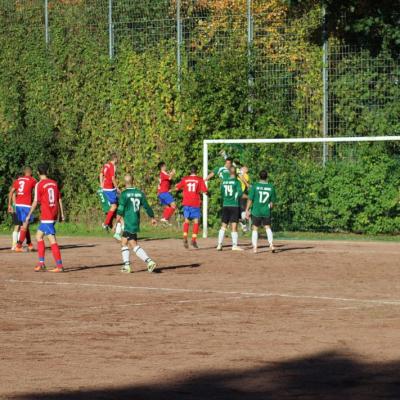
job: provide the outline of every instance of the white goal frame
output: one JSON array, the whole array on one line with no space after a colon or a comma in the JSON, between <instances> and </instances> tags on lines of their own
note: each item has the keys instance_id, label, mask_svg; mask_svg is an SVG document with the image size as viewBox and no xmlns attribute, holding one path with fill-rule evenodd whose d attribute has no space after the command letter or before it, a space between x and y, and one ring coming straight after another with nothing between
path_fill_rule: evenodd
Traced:
<instances>
[{"instance_id":1,"label":"white goal frame","mask_svg":"<svg viewBox=\"0 0 400 400\"><path fill-rule=\"evenodd\" d=\"M322 144L344 142L377 142L400 141L400 136L375 136L368 137L331 137L309 138L297 138L275 139L225 139L203 140L203 174L204 180L208 175L209 171L208 146L214 144L285 144L308 143L320 143ZM203 238L208 238L208 196L203 193Z\"/></svg>"}]
</instances>

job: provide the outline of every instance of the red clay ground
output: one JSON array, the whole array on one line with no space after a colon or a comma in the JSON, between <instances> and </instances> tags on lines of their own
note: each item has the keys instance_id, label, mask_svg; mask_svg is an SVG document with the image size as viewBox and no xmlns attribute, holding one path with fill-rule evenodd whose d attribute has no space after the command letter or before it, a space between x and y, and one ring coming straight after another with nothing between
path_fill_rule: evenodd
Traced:
<instances>
[{"instance_id":1,"label":"red clay ground","mask_svg":"<svg viewBox=\"0 0 400 400\"><path fill-rule=\"evenodd\" d=\"M67 274L33 273L36 254L12 254L7 250L9 238L1 237L0 244L0 398L35 399L324 399L400 399L400 244L393 243L304 242L278 242L278 254L262 253L255 255L249 250L242 253L233 253L227 248L221 253L215 252L213 240L201 241L201 250L184 250L178 240L143 241L142 245L160 265L160 273L148 274L140 261L134 258L136 273L129 275L119 273L120 247L110 239L82 238L60 238ZM48 250L49 265L53 261Z\"/></svg>"}]
</instances>

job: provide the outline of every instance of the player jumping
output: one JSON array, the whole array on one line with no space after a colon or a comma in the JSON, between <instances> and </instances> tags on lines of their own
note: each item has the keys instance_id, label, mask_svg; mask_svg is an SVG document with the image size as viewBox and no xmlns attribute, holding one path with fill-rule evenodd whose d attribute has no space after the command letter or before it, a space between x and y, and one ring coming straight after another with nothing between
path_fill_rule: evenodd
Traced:
<instances>
[{"instance_id":1,"label":"player jumping","mask_svg":"<svg viewBox=\"0 0 400 400\"><path fill-rule=\"evenodd\" d=\"M232 167L233 163L233 159L229 157L225 158L225 162L224 166L215 168L212 172L211 171L204 181L208 181L215 176L217 176L221 179L229 178L230 176L230 168Z\"/></svg>"},{"instance_id":2,"label":"player jumping","mask_svg":"<svg viewBox=\"0 0 400 400\"><path fill-rule=\"evenodd\" d=\"M122 218L124 219L124 230L122 236L122 246L121 251L123 262L122 272L129 273L133 272L130 263L130 247L136 255L139 258L147 264L147 269L149 272L153 272L157 265L137 243L137 235L140 230L140 210L142 206L148 215L152 220L152 224L155 225L156 221L154 217L154 213L147 201L145 194L133 186L133 179L131 175L126 175L124 178L126 188L121 194L117 211L117 222Z\"/></svg>"},{"instance_id":3,"label":"player jumping","mask_svg":"<svg viewBox=\"0 0 400 400\"><path fill-rule=\"evenodd\" d=\"M115 176L116 174L116 166L118 162L118 157L116 153L112 153L110 157L110 161L104 165L99 175L100 185L102 189L104 195L110 205L108 212L106 213L106 217L102 227L107 230L112 229L112 222L116 214L118 203L118 195L119 191ZM121 233L122 229L121 224L117 223L115 230L114 238L117 240L121 240Z\"/></svg>"},{"instance_id":4,"label":"player jumping","mask_svg":"<svg viewBox=\"0 0 400 400\"><path fill-rule=\"evenodd\" d=\"M166 224L169 224L169 220L172 216L176 210L176 204L174 198L170 192L171 186L171 181L176 172L173 168L168 174L167 169L166 162L160 162L158 165L160 172L158 191L158 197L161 205L165 206L163 212L162 217L160 221Z\"/></svg>"},{"instance_id":5,"label":"player jumping","mask_svg":"<svg viewBox=\"0 0 400 400\"><path fill-rule=\"evenodd\" d=\"M203 178L197 176L197 168L193 165L190 170L190 175L183 178L176 186L176 190L183 190L183 204L184 218L185 220L183 226L183 243L185 248L189 248L188 239L188 234L191 219L193 222L193 228L191 244L194 248L198 248L197 237L199 230L199 222L201 215L200 206L201 204L200 193L207 193L207 187Z\"/></svg>"},{"instance_id":6,"label":"player jumping","mask_svg":"<svg viewBox=\"0 0 400 400\"><path fill-rule=\"evenodd\" d=\"M237 227L240 217L240 200L243 192L242 191L241 182L238 180L235 167L230 167L230 177L223 179L221 186L221 195L223 200L222 217L222 225L218 235L217 251L222 251L222 246L226 230L229 224L231 224L232 250L235 251L242 251L243 249L238 246L238 236Z\"/></svg>"},{"instance_id":7,"label":"player jumping","mask_svg":"<svg viewBox=\"0 0 400 400\"><path fill-rule=\"evenodd\" d=\"M53 180L48 178L47 165L39 165L38 170L40 181L36 184L34 201L30 211L26 218L26 224L30 221L31 216L39 203L41 211L40 218L40 224L36 236L37 241L39 262L35 269L36 272L46 271L45 260L45 250L44 235L48 238L50 243L53 256L57 267L49 271L54 272L63 272L63 265L59 247L56 240L56 235L55 226L59 213L63 221L65 220L61 197L57 183Z\"/></svg>"},{"instance_id":8,"label":"player jumping","mask_svg":"<svg viewBox=\"0 0 400 400\"><path fill-rule=\"evenodd\" d=\"M24 167L24 175L15 180L9 192L8 205L8 212L13 213L14 229L12 236L12 250L19 252L23 252L22 245L26 237L29 252L33 250L33 245L31 241L31 237L29 228L29 224L33 221L33 217L26 223L26 218L31 208L32 202L32 192L37 182L32 176L32 169L29 167ZM15 206L15 211L13 208L13 203Z\"/></svg>"},{"instance_id":9,"label":"player jumping","mask_svg":"<svg viewBox=\"0 0 400 400\"><path fill-rule=\"evenodd\" d=\"M249 190L251 185L248 167L243 165L239 168L238 173L238 179L240 180L243 193L240 202L241 214L241 218L239 222L241 228L244 233L248 231L246 220L246 211L248 195Z\"/></svg>"},{"instance_id":10,"label":"player jumping","mask_svg":"<svg viewBox=\"0 0 400 400\"><path fill-rule=\"evenodd\" d=\"M271 251L274 252L273 239L273 234L271 228L271 211L276 201L276 193L274 185L273 185L267 181L268 177L268 172L264 170L259 173L260 180L251 187L246 209L246 217L250 219L250 210L251 208L252 227L253 225L252 238L253 251L257 253L258 237L258 228L261 226L265 227L268 241Z\"/></svg>"}]
</instances>

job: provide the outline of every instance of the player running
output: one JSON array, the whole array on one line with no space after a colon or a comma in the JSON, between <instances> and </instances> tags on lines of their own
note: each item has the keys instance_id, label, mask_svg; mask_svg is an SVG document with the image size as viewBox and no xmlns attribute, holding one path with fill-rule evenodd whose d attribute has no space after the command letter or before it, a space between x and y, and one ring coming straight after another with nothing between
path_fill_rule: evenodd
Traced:
<instances>
[{"instance_id":1,"label":"player running","mask_svg":"<svg viewBox=\"0 0 400 400\"><path fill-rule=\"evenodd\" d=\"M26 219L27 224L30 220L31 216L39 203L41 208L40 220L40 224L36 235L39 261L35 269L36 272L46 271L45 260L45 249L44 236L47 236L51 246L51 250L57 267L49 271L54 272L63 272L63 265L59 247L56 240L56 233L55 226L60 212L62 222L65 220L61 197L57 183L53 180L48 178L47 165L38 165L38 171L40 180L35 187L35 197L30 211Z\"/></svg>"},{"instance_id":2,"label":"player running","mask_svg":"<svg viewBox=\"0 0 400 400\"><path fill-rule=\"evenodd\" d=\"M157 194L160 202L160 204L164 206L162 217L160 221L168 225L170 219L176 210L176 204L174 198L170 192L171 186L171 181L176 172L173 168L168 174L167 169L166 162L161 162L157 165L160 172L158 190Z\"/></svg>"},{"instance_id":3,"label":"player running","mask_svg":"<svg viewBox=\"0 0 400 400\"><path fill-rule=\"evenodd\" d=\"M32 169L29 167L24 167L24 175L15 180L10 190L8 200L8 211L13 214L14 228L12 236L12 250L19 252L24 252L22 247L25 237L28 247L28 251L33 251L33 246L29 228L29 224L33 222L33 215L27 223L26 218L31 208L32 202L32 192L37 182L32 176ZM13 207L13 203L15 207L15 211Z\"/></svg>"},{"instance_id":4,"label":"player running","mask_svg":"<svg viewBox=\"0 0 400 400\"><path fill-rule=\"evenodd\" d=\"M238 180L235 167L230 167L230 177L223 179L221 186L221 194L223 202L222 215L222 224L218 236L217 250L222 252L222 246L226 230L229 224L231 224L232 250L235 251L242 251L243 249L238 246L238 236L237 227L240 217L240 200L243 193L242 191L241 182Z\"/></svg>"},{"instance_id":5,"label":"player running","mask_svg":"<svg viewBox=\"0 0 400 400\"><path fill-rule=\"evenodd\" d=\"M137 235L140 230L140 210L142 206L148 215L152 220L152 224L156 226L156 221L154 217L154 213L147 201L145 194L133 186L133 179L131 175L125 175L124 180L126 189L121 194L119 204L117 211L117 222L124 218L124 230L122 234L122 245L121 252L123 261L123 265L121 272L129 273L133 272L130 263L130 247L136 255L139 258L147 264L147 269L149 272L153 272L157 265L137 243L138 239Z\"/></svg>"},{"instance_id":6,"label":"player running","mask_svg":"<svg viewBox=\"0 0 400 400\"><path fill-rule=\"evenodd\" d=\"M176 186L176 190L183 190L183 204L184 218L185 220L183 226L183 243L185 248L189 248L188 239L188 234L191 219L193 222L193 228L191 244L194 248L198 249L197 238L199 230L199 222L201 215L200 206L201 204L200 193L207 193L207 187L203 178L197 176L197 168L193 165L190 170L190 175L183 178Z\"/></svg>"},{"instance_id":7,"label":"player running","mask_svg":"<svg viewBox=\"0 0 400 400\"><path fill-rule=\"evenodd\" d=\"M204 181L208 181L215 176L217 176L221 179L229 178L230 176L230 168L232 167L233 163L233 159L229 157L225 158L225 162L224 166L215 168L212 172L211 171Z\"/></svg>"},{"instance_id":8,"label":"player running","mask_svg":"<svg viewBox=\"0 0 400 400\"><path fill-rule=\"evenodd\" d=\"M109 230L112 226L112 221L115 216L117 208L118 200L117 195L119 191L115 176L116 174L116 166L118 162L118 156L114 153L112 153L109 162L104 165L99 175L100 185L106 198L110 204L110 207L107 213L103 226L104 229Z\"/></svg>"},{"instance_id":9,"label":"player running","mask_svg":"<svg viewBox=\"0 0 400 400\"><path fill-rule=\"evenodd\" d=\"M273 234L271 228L271 211L276 201L276 193L274 185L267 182L268 176L268 172L264 170L259 173L260 180L251 187L246 209L246 217L250 219L250 210L251 208L252 227L253 225L252 236L253 253L257 253L258 235L258 228L261 226L265 227L268 241L271 251L274 252L273 239Z\"/></svg>"}]
</instances>

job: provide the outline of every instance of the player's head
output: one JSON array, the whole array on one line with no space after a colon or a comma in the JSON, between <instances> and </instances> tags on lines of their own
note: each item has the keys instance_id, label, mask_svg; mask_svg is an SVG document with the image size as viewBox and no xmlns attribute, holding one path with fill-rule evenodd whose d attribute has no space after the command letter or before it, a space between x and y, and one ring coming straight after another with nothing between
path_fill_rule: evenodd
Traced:
<instances>
[{"instance_id":1,"label":"player's head","mask_svg":"<svg viewBox=\"0 0 400 400\"><path fill-rule=\"evenodd\" d=\"M23 172L25 176L32 176L32 168L28 166L26 166L25 168L24 166Z\"/></svg>"},{"instance_id":2,"label":"player's head","mask_svg":"<svg viewBox=\"0 0 400 400\"><path fill-rule=\"evenodd\" d=\"M241 173L246 174L249 172L249 168L247 166L243 165L241 168Z\"/></svg>"},{"instance_id":3,"label":"player's head","mask_svg":"<svg viewBox=\"0 0 400 400\"><path fill-rule=\"evenodd\" d=\"M237 176L237 172L235 167L231 166L229 169L229 172L231 177L235 177Z\"/></svg>"},{"instance_id":4,"label":"player's head","mask_svg":"<svg viewBox=\"0 0 400 400\"><path fill-rule=\"evenodd\" d=\"M268 172L266 170L262 170L259 174L259 178L262 180L267 180L268 178Z\"/></svg>"},{"instance_id":5,"label":"player's head","mask_svg":"<svg viewBox=\"0 0 400 400\"><path fill-rule=\"evenodd\" d=\"M111 153L110 156L110 161L114 163L117 163L118 161L118 155L114 152L115 153Z\"/></svg>"},{"instance_id":6,"label":"player's head","mask_svg":"<svg viewBox=\"0 0 400 400\"><path fill-rule=\"evenodd\" d=\"M158 169L161 171L165 171L166 169L166 163L163 161L162 161L158 163Z\"/></svg>"},{"instance_id":7,"label":"player's head","mask_svg":"<svg viewBox=\"0 0 400 400\"><path fill-rule=\"evenodd\" d=\"M232 166L233 160L231 157L227 157L229 158L226 158L225 162L225 166L227 169L231 169L229 168Z\"/></svg>"},{"instance_id":8,"label":"player's head","mask_svg":"<svg viewBox=\"0 0 400 400\"><path fill-rule=\"evenodd\" d=\"M190 167L190 171L191 175L193 175L197 174L197 167L193 165Z\"/></svg>"},{"instance_id":9,"label":"player's head","mask_svg":"<svg viewBox=\"0 0 400 400\"><path fill-rule=\"evenodd\" d=\"M124 176L124 182L126 187L129 188L127 187L132 187L133 183L133 179L132 175L128 174Z\"/></svg>"},{"instance_id":10,"label":"player's head","mask_svg":"<svg viewBox=\"0 0 400 400\"><path fill-rule=\"evenodd\" d=\"M48 172L48 166L45 164L40 164L38 167L38 171L39 175L43 176L47 176Z\"/></svg>"}]
</instances>

